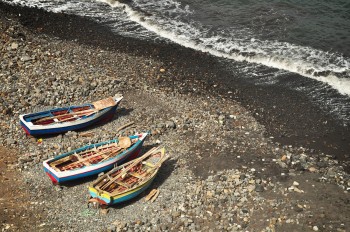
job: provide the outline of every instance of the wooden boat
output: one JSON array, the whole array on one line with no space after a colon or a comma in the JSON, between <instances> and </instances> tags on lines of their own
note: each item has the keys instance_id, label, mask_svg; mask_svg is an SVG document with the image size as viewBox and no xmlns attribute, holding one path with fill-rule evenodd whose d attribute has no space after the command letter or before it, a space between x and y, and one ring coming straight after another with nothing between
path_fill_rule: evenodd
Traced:
<instances>
[{"instance_id":1,"label":"wooden boat","mask_svg":"<svg viewBox=\"0 0 350 232\"><path fill-rule=\"evenodd\" d=\"M24 114L19 116L21 125L24 130L27 134L34 135L52 134L81 129L102 120L107 120L113 117L116 109L120 102L123 98L121 95L117 97L111 97L94 102L77 106L73 106L58 108L40 112L28 114Z\"/></svg>"},{"instance_id":2,"label":"wooden boat","mask_svg":"<svg viewBox=\"0 0 350 232\"><path fill-rule=\"evenodd\" d=\"M116 167L99 178L89 186L89 192L92 198L90 201L95 201L102 205L111 205L126 201L135 197L145 190L146 188L150 186L163 162L168 158L165 154L165 149L155 148L138 158L123 165Z\"/></svg>"},{"instance_id":3,"label":"wooden boat","mask_svg":"<svg viewBox=\"0 0 350 232\"><path fill-rule=\"evenodd\" d=\"M44 169L54 184L60 183L93 175L112 169L117 163L121 164L126 161L131 159L137 157L141 149L143 143L148 134L148 132L127 137L122 137L114 140L88 145L47 160L43 162Z\"/></svg>"}]
</instances>

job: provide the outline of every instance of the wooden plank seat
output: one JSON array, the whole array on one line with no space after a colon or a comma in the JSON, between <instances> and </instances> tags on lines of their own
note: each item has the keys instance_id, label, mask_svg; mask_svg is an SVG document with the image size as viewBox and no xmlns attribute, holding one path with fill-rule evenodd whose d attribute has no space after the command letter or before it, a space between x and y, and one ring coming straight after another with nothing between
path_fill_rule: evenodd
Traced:
<instances>
[{"instance_id":1,"label":"wooden plank seat","mask_svg":"<svg viewBox=\"0 0 350 232\"><path fill-rule=\"evenodd\" d=\"M143 162L141 163L149 167L153 168L156 166L148 162L143 161L145 162Z\"/></svg>"},{"instance_id":2,"label":"wooden plank seat","mask_svg":"<svg viewBox=\"0 0 350 232\"><path fill-rule=\"evenodd\" d=\"M131 188L133 186L124 182L119 181L115 181L115 183L122 186L127 188Z\"/></svg>"},{"instance_id":3,"label":"wooden plank seat","mask_svg":"<svg viewBox=\"0 0 350 232\"><path fill-rule=\"evenodd\" d=\"M144 176L135 172L131 172L127 173L130 174L130 175L139 179L145 178L144 177Z\"/></svg>"}]
</instances>

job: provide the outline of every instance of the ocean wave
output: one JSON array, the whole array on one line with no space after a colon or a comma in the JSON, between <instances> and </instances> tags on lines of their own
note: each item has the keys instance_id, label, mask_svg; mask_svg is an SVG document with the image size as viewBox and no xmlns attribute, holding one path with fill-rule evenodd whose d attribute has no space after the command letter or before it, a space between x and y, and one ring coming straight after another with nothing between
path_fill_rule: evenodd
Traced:
<instances>
[{"instance_id":1,"label":"ocean wave","mask_svg":"<svg viewBox=\"0 0 350 232\"><path fill-rule=\"evenodd\" d=\"M111 30L126 36L140 37L146 39L160 37L181 45L187 47L231 60L262 64L267 66L292 72L326 83L342 94L350 96L350 59L337 53L327 52L308 47L277 41L259 40L245 30L234 28L219 30L205 27L198 22L188 20L187 16L193 13L189 6L183 6L175 0L154 1L146 0L124 0L123 2L112 0L80 1L67 1L63 0L55 1L43 0L39 2L32 0L25 1L21 0L4 1L21 5L44 8L48 11L70 13L86 16L104 21L111 26ZM108 12L98 4L109 4L112 8Z\"/></svg>"},{"instance_id":2,"label":"ocean wave","mask_svg":"<svg viewBox=\"0 0 350 232\"><path fill-rule=\"evenodd\" d=\"M137 0L132 6L116 1L97 0L109 4L114 8L123 8L125 12L132 21L139 24L146 29L153 32L162 37L186 47L209 53L215 56L222 57L238 61L244 61L261 64L271 67L296 73L328 84L337 90L342 94L350 95L350 60L342 56L341 54L326 52L312 48L276 41L264 41L253 38L242 38L242 32L234 30L228 33L226 29L224 33L218 32L214 36L210 36L210 30L197 23L179 21L178 18L174 19L161 17L153 14L147 14L145 10L139 11L133 7L147 9L146 5L144 6ZM190 13L187 7L183 7L188 10L179 10L179 14ZM158 2L159 10L163 10L167 7ZM167 1L167 4L171 3L175 5L174 1ZM177 4L177 10L181 8ZM147 6L152 4L148 1Z\"/></svg>"}]
</instances>

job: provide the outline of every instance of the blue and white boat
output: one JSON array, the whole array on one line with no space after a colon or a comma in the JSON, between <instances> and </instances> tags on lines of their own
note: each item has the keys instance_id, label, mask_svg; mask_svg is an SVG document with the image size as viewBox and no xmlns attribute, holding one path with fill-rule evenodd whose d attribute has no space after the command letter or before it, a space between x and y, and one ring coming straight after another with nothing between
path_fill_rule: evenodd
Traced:
<instances>
[{"instance_id":1,"label":"blue and white boat","mask_svg":"<svg viewBox=\"0 0 350 232\"><path fill-rule=\"evenodd\" d=\"M120 102L123 98L121 95L116 97L111 97L98 101L91 103L75 106L63 107L35 113L28 114L24 114L19 116L21 125L24 130L27 134L35 136L40 135L61 133L69 131L81 129L96 123L103 120L108 120L112 118Z\"/></svg>"},{"instance_id":2,"label":"blue and white boat","mask_svg":"<svg viewBox=\"0 0 350 232\"><path fill-rule=\"evenodd\" d=\"M123 137L109 141L88 145L47 160L43 162L44 170L54 184L65 182L97 174L112 169L117 164L121 164L138 156L142 147L144 141L148 134L149 133L142 133L127 137Z\"/></svg>"}]
</instances>

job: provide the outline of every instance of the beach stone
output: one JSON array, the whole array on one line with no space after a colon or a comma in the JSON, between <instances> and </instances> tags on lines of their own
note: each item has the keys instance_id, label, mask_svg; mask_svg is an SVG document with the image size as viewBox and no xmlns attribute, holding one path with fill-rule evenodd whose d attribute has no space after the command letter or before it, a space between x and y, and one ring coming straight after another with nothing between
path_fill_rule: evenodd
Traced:
<instances>
[{"instance_id":1,"label":"beach stone","mask_svg":"<svg viewBox=\"0 0 350 232\"><path fill-rule=\"evenodd\" d=\"M12 109L10 108L6 108L3 110L3 114L6 115L11 115L12 113Z\"/></svg>"},{"instance_id":2,"label":"beach stone","mask_svg":"<svg viewBox=\"0 0 350 232\"><path fill-rule=\"evenodd\" d=\"M258 192L263 192L264 191L264 187L262 185L258 184L256 184L255 187L255 191Z\"/></svg>"},{"instance_id":3,"label":"beach stone","mask_svg":"<svg viewBox=\"0 0 350 232\"><path fill-rule=\"evenodd\" d=\"M106 232L116 232L116 226L112 225L109 225L106 230Z\"/></svg>"},{"instance_id":4,"label":"beach stone","mask_svg":"<svg viewBox=\"0 0 350 232\"><path fill-rule=\"evenodd\" d=\"M34 159L32 157L26 156L22 156L20 157L19 157L18 161L23 164L26 163L32 162Z\"/></svg>"},{"instance_id":5,"label":"beach stone","mask_svg":"<svg viewBox=\"0 0 350 232\"><path fill-rule=\"evenodd\" d=\"M281 161L278 161L278 165L282 168L284 169L288 168L288 165L285 163Z\"/></svg>"},{"instance_id":6,"label":"beach stone","mask_svg":"<svg viewBox=\"0 0 350 232\"><path fill-rule=\"evenodd\" d=\"M299 183L296 181L294 181L293 184L293 186L299 186Z\"/></svg>"},{"instance_id":7,"label":"beach stone","mask_svg":"<svg viewBox=\"0 0 350 232\"><path fill-rule=\"evenodd\" d=\"M247 188L249 192L251 192L255 190L255 186L253 185L249 185Z\"/></svg>"},{"instance_id":8,"label":"beach stone","mask_svg":"<svg viewBox=\"0 0 350 232\"><path fill-rule=\"evenodd\" d=\"M327 163L322 161L318 162L316 164L319 168L323 168L327 167Z\"/></svg>"},{"instance_id":9,"label":"beach stone","mask_svg":"<svg viewBox=\"0 0 350 232\"><path fill-rule=\"evenodd\" d=\"M18 43L14 42L11 44L11 49L14 50L15 50L19 47Z\"/></svg>"},{"instance_id":10,"label":"beach stone","mask_svg":"<svg viewBox=\"0 0 350 232\"><path fill-rule=\"evenodd\" d=\"M6 144L9 145L16 144L16 140L15 140L12 138L7 138L6 140Z\"/></svg>"},{"instance_id":11,"label":"beach stone","mask_svg":"<svg viewBox=\"0 0 350 232\"><path fill-rule=\"evenodd\" d=\"M177 218L181 216L181 213L177 211L176 211L172 213L172 217L174 218Z\"/></svg>"},{"instance_id":12,"label":"beach stone","mask_svg":"<svg viewBox=\"0 0 350 232\"><path fill-rule=\"evenodd\" d=\"M175 122L171 121L169 121L165 122L165 124L166 128L175 129L176 127L176 126Z\"/></svg>"},{"instance_id":13,"label":"beach stone","mask_svg":"<svg viewBox=\"0 0 350 232\"><path fill-rule=\"evenodd\" d=\"M300 205L296 205L294 208L295 211L300 213L301 212L303 211L303 207Z\"/></svg>"},{"instance_id":14,"label":"beach stone","mask_svg":"<svg viewBox=\"0 0 350 232\"><path fill-rule=\"evenodd\" d=\"M22 56L20 60L24 62L27 62L33 59L29 56L27 55L23 55L25 56Z\"/></svg>"}]
</instances>

